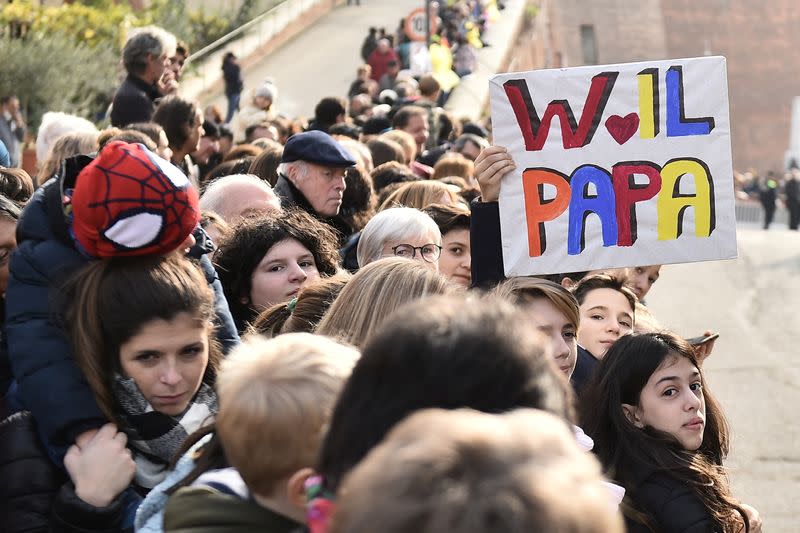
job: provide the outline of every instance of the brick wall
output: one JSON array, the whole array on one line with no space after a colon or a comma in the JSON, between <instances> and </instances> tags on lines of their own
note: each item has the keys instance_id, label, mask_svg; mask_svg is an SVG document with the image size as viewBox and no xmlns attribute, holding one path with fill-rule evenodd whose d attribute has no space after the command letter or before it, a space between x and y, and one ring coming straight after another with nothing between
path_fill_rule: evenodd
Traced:
<instances>
[{"instance_id":1,"label":"brick wall","mask_svg":"<svg viewBox=\"0 0 800 533\"><path fill-rule=\"evenodd\" d=\"M754 167L763 173L769 169L780 169L783 163L784 151L788 149L792 98L800 94L798 78L800 67L800 6L796 0L705 0L701 2L689 0L664 0L661 7L667 30L668 49L671 57L687 57L707 53L723 55L728 58L728 72L734 166L740 169Z\"/></svg>"},{"instance_id":2,"label":"brick wall","mask_svg":"<svg viewBox=\"0 0 800 533\"><path fill-rule=\"evenodd\" d=\"M723 55L728 58L729 88L734 166L739 169L753 167L761 171L780 168L789 142L791 99L799 94L800 50L800 6L796 0L541 0L549 5L550 51L554 66L575 66L583 64L580 30L582 23L594 26L599 63L609 63L700 56L707 54Z\"/></svg>"}]
</instances>

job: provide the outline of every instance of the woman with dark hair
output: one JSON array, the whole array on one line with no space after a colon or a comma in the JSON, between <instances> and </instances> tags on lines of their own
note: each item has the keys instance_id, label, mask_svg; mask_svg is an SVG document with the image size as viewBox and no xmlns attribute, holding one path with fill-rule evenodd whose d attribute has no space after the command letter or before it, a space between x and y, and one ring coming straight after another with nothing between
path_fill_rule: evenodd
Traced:
<instances>
[{"instance_id":1,"label":"woman with dark hair","mask_svg":"<svg viewBox=\"0 0 800 533\"><path fill-rule=\"evenodd\" d=\"M623 509L630 532L648 531L691 532L721 531L727 533L746 531L761 532L761 520L756 510L733 498L722 462L728 453L729 437L727 423L719 405L709 390L693 349L686 341L671 333L646 333L625 336L616 341L601 361L580 402L580 420L585 431L595 441L594 451L612 478L627 489Z\"/></svg>"},{"instance_id":2,"label":"woman with dark hair","mask_svg":"<svg viewBox=\"0 0 800 533\"><path fill-rule=\"evenodd\" d=\"M171 460L186 437L214 418L218 406L213 386L222 352L213 338L214 295L200 269L177 253L166 256L116 259L91 262L65 286L62 295L66 307L65 320L77 364L108 424L88 435L82 434L63 459L68 478L50 462L36 437L36 422L28 412L17 413L0 425L0 461L3 478L21 482L3 489L2 498L10 504L0 512L0 522L14 532L19 524L27 526L49 519L51 531L132 531L133 513L144 495L165 478ZM36 507L47 502L46 509Z\"/></svg>"},{"instance_id":3,"label":"woman with dark hair","mask_svg":"<svg viewBox=\"0 0 800 533\"><path fill-rule=\"evenodd\" d=\"M193 182L197 187L199 178L199 171L188 155L198 149L200 140L204 134L203 125L204 119L202 111L196 102L188 100L176 95L171 95L163 98L158 105L151 120L163 127L167 136L172 154L171 162L180 168Z\"/></svg>"},{"instance_id":4,"label":"woman with dark hair","mask_svg":"<svg viewBox=\"0 0 800 533\"><path fill-rule=\"evenodd\" d=\"M277 303L287 302L295 297L300 288L308 282L335 274L339 267L339 257L336 237L328 227L303 211L295 210L276 214L268 214L243 220L233 228L231 234L221 242L214 256L214 261L235 322L239 331L244 331L252 320L262 311Z\"/></svg>"},{"instance_id":5,"label":"woman with dark hair","mask_svg":"<svg viewBox=\"0 0 800 533\"><path fill-rule=\"evenodd\" d=\"M34 182L30 175L24 170L20 168L8 168L0 166L0 194L13 202L23 204L27 202L34 193Z\"/></svg>"}]
</instances>

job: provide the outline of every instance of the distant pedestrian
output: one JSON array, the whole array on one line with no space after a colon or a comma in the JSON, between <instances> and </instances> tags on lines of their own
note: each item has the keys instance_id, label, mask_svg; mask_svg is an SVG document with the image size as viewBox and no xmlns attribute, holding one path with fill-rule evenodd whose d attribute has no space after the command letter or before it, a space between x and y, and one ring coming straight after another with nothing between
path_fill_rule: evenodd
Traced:
<instances>
[{"instance_id":1,"label":"distant pedestrian","mask_svg":"<svg viewBox=\"0 0 800 533\"><path fill-rule=\"evenodd\" d=\"M787 174L787 180L784 186L785 203L789 213L789 229L797 231L800 224L800 181L797 180L796 169Z\"/></svg>"},{"instance_id":2,"label":"distant pedestrian","mask_svg":"<svg viewBox=\"0 0 800 533\"><path fill-rule=\"evenodd\" d=\"M368 35L365 39L362 45L361 51L361 55L362 59L366 62L370 56L377 46L377 29L374 27L370 27L369 30Z\"/></svg>"},{"instance_id":3,"label":"distant pedestrian","mask_svg":"<svg viewBox=\"0 0 800 533\"><path fill-rule=\"evenodd\" d=\"M22 141L23 143L27 127L20 111L19 99L14 95L10 95L0 98L0 141L4 144L9 156L10 164L5 166L16 167L20 166Z\"/></svg>"},{"instance_id":4,"label":"distant pedestrian","mask_svg":"<svg viewBox=\"0 0 800 533\"><path fill-rule=\"evenodd\" d=\"M371 66L372 70L371 75L372 79L379 82L381 78L387 71L390 62L399 62L399 58L394 50L391 46L389 40L384 38L379 40L377 46L367 59L367 63Z\"/></svg>"},{"instance_id":5,"label":"distant pedestrian","mask_svg":"<svg viewBox=\"0 0 800 533\"><path fill-rule=\"evenodd\" d=\"M760 201L764 210L764 229L767 230L771 224L773 220L776 208L777 192L777 182L774 176L774 172L769 171L767 176L761 186L759 194Z\"/></svg>"},{"instance_id":6,"label":"distant pedestrian","mask_svg":"<svg viewBox=\"0 0 800 533\"><path fill-rule=\"evenodd\" d=\"M244 85L240 66L236 56L231 52L227 52L224 57L222 67L225 86L225 95L228 102L228 106L225 123L230 123L235 113L239 110L239 106L241 95Z\"/></svg>"}]
</instances>

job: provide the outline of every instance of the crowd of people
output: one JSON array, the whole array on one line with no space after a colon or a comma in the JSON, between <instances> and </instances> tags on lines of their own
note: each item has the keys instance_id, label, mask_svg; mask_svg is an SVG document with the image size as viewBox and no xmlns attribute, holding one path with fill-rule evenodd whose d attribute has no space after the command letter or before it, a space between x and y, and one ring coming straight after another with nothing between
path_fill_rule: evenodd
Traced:
<instances>
[{"instance_id":1,"label":"crowd of people","mask_svg":"<svg viewBox=\"0 0 800 533\"><path fill-rule=\"evenodd\" d=\"M796 161L791 161L789 169L780 177L773 171L768 171L764 177L759 177L757 173L751 171L735 175L735 180L737 191L737 198L759 202L763 210L763 229L769 229L774 219L776 211L779 205L783 205L788 212L788 229L797 231L800 227L800 170L797 165Z\"/></svg>"},{"instance_id":2,"label":"crowd of people","mask_svg":"<svg viewBox=\"0 0 800 533\"><path fill-rule=\"evenodd\" d=\"M122 53L128 76L115 97L108 129L62 113L47 113L37 136L41 164L34 177L5 160L0 168L0 289L4 299L0 345L0 521L7 531L174 531L366 532L665 531L760 532L760 514L733 496L724 466L730 438L723 410L708 387L703 362L714 350L712 333L690 342L662 328L644 302L661 273L661 265L505 279L499 221L499 184L515 164L505 148L492 145L486 125L461 121L442 110L443 84L431 73L392 79L392 69L407 69L401 54L382 71L369 58L395 48L377 37L349 97L321 99L309 124L279 115L276 85L265 81L237 112L242 73L236 57L228 54L223 67L231 106L226 115L180 96L181 67L188 53L167 31L152 27L133 32ZM472 0L442 7L441 42L470 38L454 20L470 21L484 3ZM18 130L26 127L12 106L3 110Z\"/></svg>"}]
</instances>

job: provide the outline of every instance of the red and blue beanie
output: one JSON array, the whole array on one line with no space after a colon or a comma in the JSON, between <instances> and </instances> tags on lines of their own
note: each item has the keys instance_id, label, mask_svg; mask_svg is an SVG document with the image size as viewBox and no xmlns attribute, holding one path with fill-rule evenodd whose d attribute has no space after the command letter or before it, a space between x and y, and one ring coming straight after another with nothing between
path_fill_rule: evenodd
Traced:
<instances>
[{"instance_id":1,"label":"red and blue beanie","mask_svg":"<svg viewBox=\"0 0 800 533\"><path fill-rule=\"evenodd\" d=\"M80 172L72 195L73 231L76 239L86 253L99 259L123 256L162 255L175 250L187 239L199 222L200 214L198 193L183 172L174 165L150 151L144 145L114 141L105 146L96 158Z\"/></svg>"}]
</instances>

